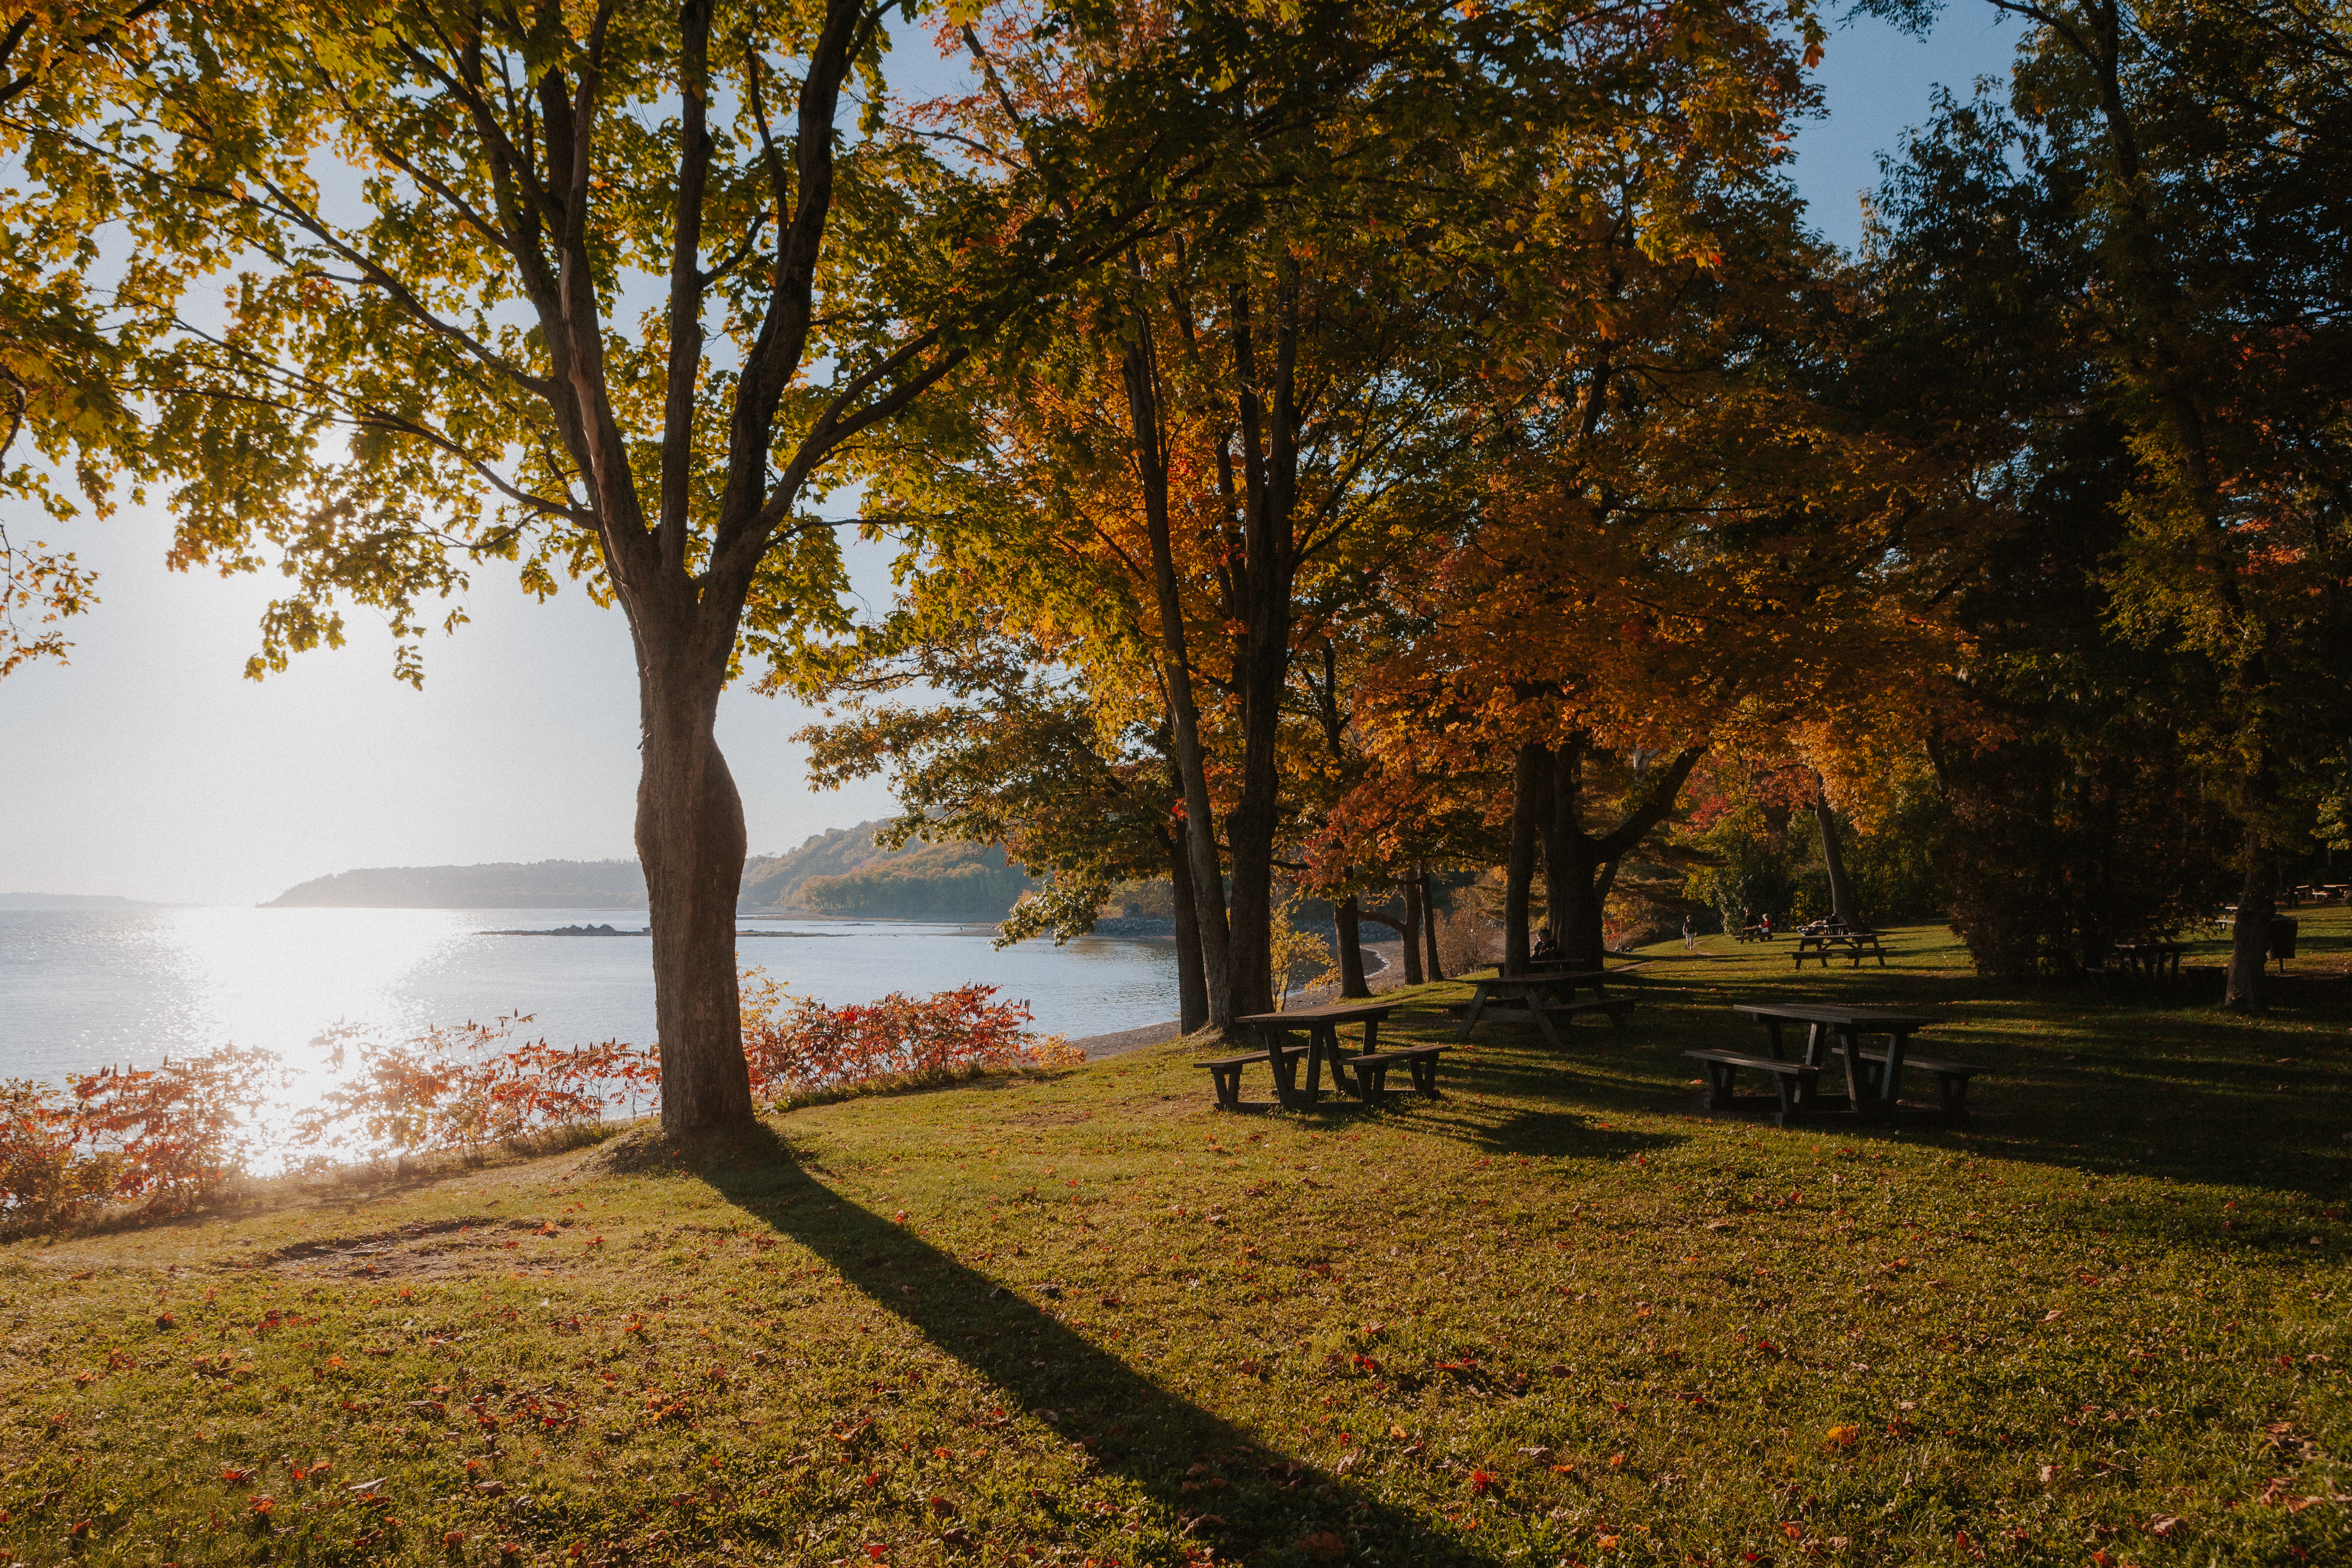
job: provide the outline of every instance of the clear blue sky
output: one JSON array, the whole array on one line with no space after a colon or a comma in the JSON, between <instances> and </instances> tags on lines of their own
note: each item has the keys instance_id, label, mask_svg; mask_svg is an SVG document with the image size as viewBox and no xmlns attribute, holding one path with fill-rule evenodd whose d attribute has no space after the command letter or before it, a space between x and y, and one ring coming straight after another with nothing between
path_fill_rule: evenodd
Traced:
<instances>
[{"instance_id":1,"label":"clear blue sky","mask_svg":"<svg viewBox=\"0 0 2352 1568\"><path fill-rule=\"evenodd\" d=\"M0 683L0 742L8 806L0 846L0 889L112 894L174 902L253 902L314 876L357 867L630 856L637 735L635 683L625 626L574 591L541 606L516 593L508 575L485 571L468 604L474 624L429 647L424 692L394 683L382 628L360 616L346 649L301 657L289 672L257 685L240 675L274 579L174 576L162 568L170 527L158 512L130 512L53 532L101 574L100 606L74 623L72 664L30 668ZM1964 2L1926 42L1868 22L1835 31L1822 69L1829 116L1800 133L1797 179L1822 231L1849 247L1860 235L1860 196L1877 183L1877 156L1923 119L1936 83L1964 91L1976 76L2004 73L2018 32ZM721 707L720 737L745 798L753 851L784 849L814 833L884 815L889 803L878 785L831 795L808 791L792 734L808 716L786 704L733 692ZM887 595L887 563L871 549L858 561L861 589Z\"/></svg>"}]
</instances>

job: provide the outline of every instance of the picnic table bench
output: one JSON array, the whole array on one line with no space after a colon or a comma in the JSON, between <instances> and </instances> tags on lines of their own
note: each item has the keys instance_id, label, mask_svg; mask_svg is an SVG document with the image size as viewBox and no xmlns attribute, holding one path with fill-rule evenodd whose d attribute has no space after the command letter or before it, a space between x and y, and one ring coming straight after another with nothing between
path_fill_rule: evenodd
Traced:
<instances>
[{"instance_id":1,"label":"picnic table bench","mask_svg":"<svg viewBox=\"0 0 2352 1568\"><path fill-rule=\"evenodd\" d=\"M1374 1108L1386 1103L1388 1069L1401 1062L1408 1068L1416 1091L1434 1099L1436 1058L1451 1047L1441 1046L1378 1047L1378 1027L1394 1009L1391 1004L1337 1005L1244 1016L1234 1021L1265 1041L1264 1048L1196 1063L1210 1071L1220 1107L1240 1109L1240 1079L1244 1068L1264 1062L1272 1069L1279 1102L1293 1109L1310 1106L1321 1099L1321 1068L1328 1061L1334 1086ZM1345 1051L1338 1031L1355 1023L1363 1026L1362 1049L1351 1056ZM1289 1043L1292 1031L1302 1031L1308 1037L1302 1046ZM1301 1056L1305 1058L1306 1082L1300 1086L1297 1074Z\"/></svg>"},{"instance_id":2,"label":"picnic table bench","mask_svg":"<svg viewBox=\"0 0 2352 1568\"><path fill-rule=\"evenodd\" d=\"M1823 968L1827 967L1832 952L1844 952L1851 955L1851 967L1858 968L1864 957L1875 956L1883 969L1886 966L1886 952L1876 931L1870 931L1800 932L1792 956L1794 965L1801 969L1810 958L1817 958Z\"/></svg>"},{"instance_id":3,"label":"picnic table bench","mask_svg":"<svg viewBox=\"0 0 2352 1568\"><path fill-rule=\"evenodd\" d=\"M1604 992L1608 975L1605 970L1489 976L1472 980L1474 990L1470 1003L1457 1006L1463 1017L1455 1038L1466 1042L1481 1018L1490 1011L1528 1014L1554 1047L1565 1047L1554 1021L1592 1013L1605 1014L1617 1029L1624 1028L1623 1016L1636 1006L1632 999L1610 999ZM1573 995L1579 987L1589 987L1596 994L1591 1000L1577 1001Z\"/></svg>"},{"instance_id":4,"label":"picnic table bench","mask_svg":"<svg viewBox=\"0 0 2352 1568\"><path fill-rule=\"evenodd\" d=\"M1769 1056L1718 1050L1692 1050L1683 1054L1700 1062L1707 1077L1707 1110L1735 1110L1759 1103L1762 1097L1738 1097L1733 1089L1739 1072L1762 1073L1773 1079L1772 1107L1777 1126L1807 1121L1856 1118L1885 1120L1897 1113L1903 1068L1914 1065L1935 1075L1939 1096L1936 1113L1948 1121L1966 1120L1966 1085L1979 1069L1967 1064L1906 1058L1910 1035L1937 1022L1932 1016L1879 1008L1792 1003L1736 1005L1735 1010L1765 1025ZM1843 1107L1832 1107L1821 1096L1819 1081L1832 1036L1839 1040L1848 1089ZM1799 1025L1807 1030L1802 1055L1793 1056L1786 1047L1783 1027ZM1885 1036L1888 1047L1881 1052L1864 1051L1860 1039L1864 1033Z\"/></svg>"},{"instance_id":5,"label":"picnic table bench","mask_svg":"<svg viewBox=\"0 0 2352 1568\"><path fill-rule=\"evenodd\" d=\"M1732 933L1736 942L1772 942L1780 932L1759 924L1753 924L1735 928Z\"/></svg>"}]
</instances>

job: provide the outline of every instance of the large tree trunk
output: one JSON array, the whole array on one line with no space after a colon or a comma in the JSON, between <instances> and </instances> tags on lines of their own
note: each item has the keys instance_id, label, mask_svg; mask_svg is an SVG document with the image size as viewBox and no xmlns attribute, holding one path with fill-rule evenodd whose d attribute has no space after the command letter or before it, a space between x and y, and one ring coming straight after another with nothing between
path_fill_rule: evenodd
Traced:
<instances>
[{"instance_id":1,"label":"large tree trunk","mask_svg":"<svg viewBox=\"0 0 2352 1568\"><path fill-rule=\"evenodd\" d=\"M648 892L662 1091L661 1120L665 1132L688 1137L746 1128L753 1121L748 1068L742 1047L735 933L736 909L747 845L741 802L714 736L718 682L680 679L666 683L647 664L641 664L642 761L635 837Z\"/></svg>"},{"instance_id":2,"label":"large tree trunk","mask_svg":"<svg viewBox=\"0 0 2352 1568\"><path fill-rule=\"evenodd\" d=\"M2250 833L2242 884L2233 923L2231 952L2223 1006L2238 1011L2259 1012L2264 1011L2271 920L2275 916L2275 861Z\"/></svg>"},{"instance_id":3,"label":"large tree trunk","mask_svg":"<svg viewBox=\"0 0 2352 1568\"><path fill-rule=\"evenodd\" d=\"M1418 876L1409 875L1402 882L1404 915L1401 934L1404 981L1411 986L1425 983L1421 950L1423 937L1423 902L1420 889Z\"/></svg>"},{"instance_id":4,"label":"large tree trunk","mask_svg":"<svg viewBox=\"0 0 2352 1568\"><path fill-rule=\"evenodd\" d=\"M1580 795L1583 746L1572 744L1559 748L1549 760L1550 791L1538 819L1544 845L1548 925L1559 955L1574 961L1580 969L1598 970L1603 967L1605 944L1601 872L1594 838L1582 829Z\"/></svg>"},{"instance_id":5,"label":"large tree trunk","mask_svg":"<svg viewBox=\"0 0 2352 1568\"><path fill-rule=\"evenodd\" d=\"M1282 697L1287 673L1287 584L1277 605L1261 597L1255 609L1260 621L1246 635L1243 684L1243 768L1237 804L1226 822L1232 876L1228 985L1233 1017L1272 1012L1277 979L1272 972L1271 931L1276 840L1279 825L1279 747Z\"/></svg>"},{"instance_id":6,"label":"large tree trunk","mask_svg":"<svg viewBox=\"0 0 2352 1568\"><path fill-rule=\"evenodd\" d=\"M1167 686L1172 755L1181 788L1188 858L1206 996L1207 1023L1223 1032L1234 1019L1231 946L1223 872L1192 678L1189 648L1173 558L1168 506L1168 479L1160 426L1158 380L1148 321L1139 316L1134 338L1122 364L1152 563L1160 636L1160 665Z\"/></svg>"},{"instance_id":7,"label":"large tree trunk","mask_svg":"<svg viewBox=\"0 0 2352 1568\"><path fill-rule=\"evenodd\" d=\"M1817 791L1812 809L1817 821L1832 900L1832 917L1833 921L1853 930L1860 927L1844 867L1841 841L1832 808L1827 797L1825 784L1816 773Z\"/></svg>"},{"instance_id":8,"label":"large tree trunk","mask_svg":"<svg viewBox=\"0 0 2352 1568\"><path fill-rule=\"evenodd\" d=\"M1181 834L1169 839L1170 871L1173 893L1175 941L1177 950L1181 1029L1187 1036L1205 1026L1209 1020L1208 989L1202 962L1202 949L1187 843Z\"/></svg>"},{"instance_id":9,"label":"large tree trunk","mask_svg":"<svg viewBox=\"0 0 2352 1568\"><path fill-rule=\"evenodd\" d=\"M1513 813L1506 872L1505 910L1505 949L1500 973L1517 975L1528 971L1531 955L1529 922L1530 900L1540 819L1547 810L1550 782L1549 750L1531 742L1520 745L1515 757Z\"/></svg>"},{"instance_id":10,"label":"large tree trunk","mask_svg":"<svg viewBox=\"0 0 2352 1568\"><path fill-rule=\"evenodd\" d=\"M1369 998L1371 994L1367 981L1360 942L1360 908L1358 896L1352 894L1333 906L1337 957L1341 978L1341 994L1344 998L1357 999Z\"/></svg>"},{"instance_id":11,"label":"large tree trunk","mask_svg":"<svg viewBox=\"0 0 2352 1568\"><path fill-rule=\"evenodd\" d=\"M1433 983L1446 980L1441 959L1437 925L1440 906L1433 876L1424 868L1416 873L1422 894L1423 927L1425 952L1426 980Z\"/></svg>"},{"instance_id":12,"label":"large tree trunk","mask_svg":"<svg viewBox=\"0 0 2352 1568\"><path fill-rule=\"evenodd\" d=\"M1276 291L1272 353L1262 395L1251 296L1245 288L1234 288L1228 327L1236 391L1235 406L1242 450L1243 616L1234 682L1240 689L1243 754L1237 803L1226 824L1233 876L1229 985L1235 1016L1272 1011L1275 980L1271 968L1271 917L1275 843L1279 823L1280 741L1291 658L1292 594L1297 566L1292 513L1297 493L1297 412L1291 393L1298 336L1296 287L1286 268Z\"/></svg>"}]
</instances>

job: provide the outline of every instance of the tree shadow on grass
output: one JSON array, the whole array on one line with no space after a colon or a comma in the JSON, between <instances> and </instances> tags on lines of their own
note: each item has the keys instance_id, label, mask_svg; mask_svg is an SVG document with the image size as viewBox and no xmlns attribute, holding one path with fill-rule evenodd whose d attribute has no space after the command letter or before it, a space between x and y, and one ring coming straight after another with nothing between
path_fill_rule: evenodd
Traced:
<instances>
[{"instance_id":1,"label":"tree shadow on grass","mask_svg":"<svg viewBox=\"0 0 2352 1568\"><path fill-rule=\"evenodd\" d=\"M723 1199L775 1233L807 1247L871 1301L995 1387L1007 1410L1033 1413L1088 1455L1092 1468L1129 1479L1159 1506L1170 1534L1268 1565L1315 1562L1307 1539L1328 1531L1346 1542L1346 1561L1407 1564L1485 1564L1498 1562L1339 1476L1303 1461L1171 1390L1056 1317L802 1170L782 1140L767 1129L701 1173ZM1186 1491L1187 1473L1199 1460L1220 1458L1230 1486L1220 1491ZM1122 1557L1139 1543L1119 1536ZM1159 1557L1172 1562L1179 1548L1169 1543ZM977 1518L969 1524L986 1534L992 1522Z\"/></svg>"},{"instance_id":2,"label":"tree shadow on grass","mask_svg":"<svg viewBox=\"0 0 2352 1568\"><path fill-rule=\"evenodd\" d=\"M1814 1126L1802 1134L1755 1121L1763 1135L1924 1142L2095 1176L2119 1173L2266 1189L2290 1201L2320 1205L2338 1200L2352 1156L2352 1101L2342 1026L2352 1020L2352 984L2320 979L2278 986L2273 1013L2260 1019L2219 1012L2184 985L2163 984L2101 994L2047 983L1995 984L1968 973L1875 969L1792 972L1767 965L1755 975L1715 975L1706 986L1648 988L1626 1034L1572 1028L1563 1055L1516 1019L1492 1033L1482 1023L1478 1050L1449 1057L1446 1089L1537 1100L1591 1115L1698 1113L1700 1097L1681 1051L1696 1046L1759 1052L1761 1029L1730 1010L1734 1002L1770 998L1927 1010L1950 1019L1914 1037L1916 1054L1962 1059L1984 1068L1969 1097L1979 1114L1967 1127ZM1932 1100L1933 1084L1920 1076L1906 1085L1911 1101ZM1735 1125L1749 1119L1731 1114L1708 1120ZM1443 1021L1428 1016L1433 1041Z\"/></svg>"}]
</instances>

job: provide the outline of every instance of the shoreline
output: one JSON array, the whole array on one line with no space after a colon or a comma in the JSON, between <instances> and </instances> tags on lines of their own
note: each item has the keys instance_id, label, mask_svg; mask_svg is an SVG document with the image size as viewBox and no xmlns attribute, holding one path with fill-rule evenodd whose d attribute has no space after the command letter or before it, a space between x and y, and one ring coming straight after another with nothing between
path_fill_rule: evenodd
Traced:
<instances>
[{"instance_id":1,"label":"shoreline","mask_svg":"<svg viewBox=\"0 0 2352 1568\"><path fill-rule=\"evenodd\" d=\"M1086 1061L1092 1062L1181 1038L1181 1020L1171 1020L1069 1040L1068 1044L1083 1052ZM1392 940L1382 942L1364 942L1360 945L1367 959L1378 961L1380 967L1368 973L1366 979L1374 994L1403 985L1401 941Z\"/></svg>"}]
</instances>

